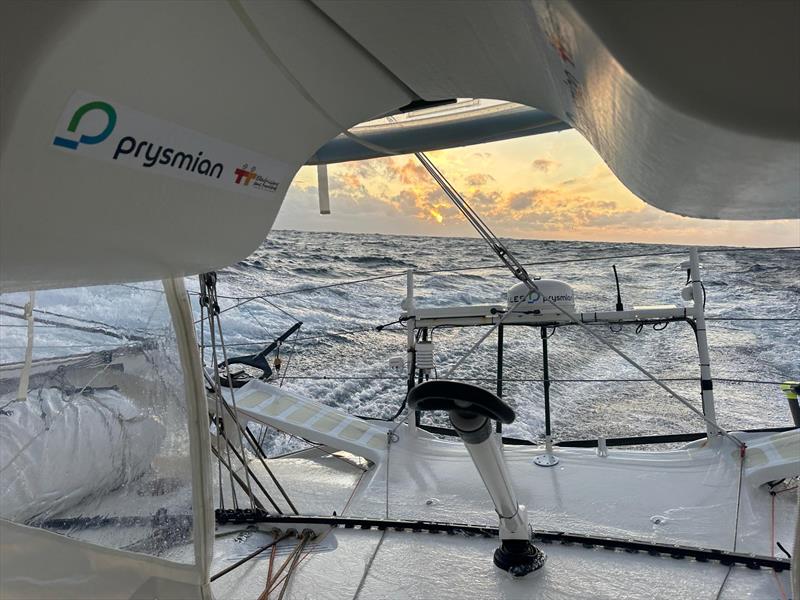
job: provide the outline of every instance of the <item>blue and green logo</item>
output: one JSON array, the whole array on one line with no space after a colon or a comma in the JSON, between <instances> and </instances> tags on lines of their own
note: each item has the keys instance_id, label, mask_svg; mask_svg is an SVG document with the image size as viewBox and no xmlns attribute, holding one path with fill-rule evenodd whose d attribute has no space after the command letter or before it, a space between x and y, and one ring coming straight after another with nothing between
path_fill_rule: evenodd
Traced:
<instances>
[{"instance_id":1,"label":"blue and green logo","mask_svg":"<svg viewBox=\"0 0 800 600\"><path fill-rule=\"evenodd\" d=\"M70 149L77 149L79 144L98 144L105 140L112 132L116 124L117 116L115 109L108 103L101 101L94 101L85 104L78 108L72 117L67 128L69 132L75 133L82 119L87 113L97 110L104 112L107 118L107 123L104 129L100 133L93 135L82 134L78 140L56 136L53 141L54 145Z\"/></svg>"}]
</instances>

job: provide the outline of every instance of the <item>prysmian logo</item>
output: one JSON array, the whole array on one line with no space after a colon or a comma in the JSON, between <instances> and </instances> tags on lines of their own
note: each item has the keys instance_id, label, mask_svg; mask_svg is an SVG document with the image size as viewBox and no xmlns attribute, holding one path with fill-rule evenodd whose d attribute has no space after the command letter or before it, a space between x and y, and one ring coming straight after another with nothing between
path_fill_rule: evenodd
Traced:
<instances>
[{"instance_id":1,"label":"prysmian logo","mask_svg":"<svg viewBox=\"0 0 800 600\"><path fill-rule=\"evenodd\" d=\"M223 164L203 158L203 151L192 153L156 144L146 140L138 141L134 137L127 135L120 139L112 156L113 160L118 160L122 156L130 156L142 159L142 166L149 168L157 164L220 179L224 169ZM68 132L75 133L84 117L95 110L106 114L106 126L96 134L83 134L77 139L59 136L54 137L53 144L67 149L76 150L80 144L93 145L103 142L112 134L117 122L117 112L111 104L103 101L91 101L80 106L73 115L67 127Z\"/></svg>"},{"instance_id":2,"label":"prysmian logo","mask_svg":"<svg viewBox=\"0 0 800 600\"><path fill-rule=\"evenodd\" d=\"M510 298L509 302L513 303L520 302L527 298L528 304L533 304L538 303L541 299L543 302L573 302L573 295L550 295L543 298L539 292L532 291L527 295L517 295Z\"/></svg>"},{"instance_id":3,"label":"prysmian logo","mask_svg":"<svg viewBox=\"0 0 800 600\"><path fill-rule=\"evenodd\" d=\"M204 151L199 151L196 155L169 147L160 145L156 148L155 144L146 140L138 141L131 136L125 136L119 140L112 159L117 160L119 156L125 156L133 154L133 158L139 158L143 151L142 166L149 168L157 164L163 165L219 179L224 169L223 163L213 163L207 159L201 159Z\"/></svg>"},{"instance_id":4,"label":"prysmian logo","mask_svg":"<svg viewBox=\"0 0 800 600\"><path fill-rule=\"evenodd\" d=\"M104 141L112 132L116 124L117 116L115 109L108 103L100 101L93 101L80 106L73 115L68 125L67 130L72 133L76 132L82 118L88 113L94 111L99 111L104 112L107 118L107 122L105 128L95 135L90 135L82 134L78 140L57 136L53 140L54 145L70 149L77 149L79 144L97 144Z\"/></svg>"},{"instance_id":5,"label":"prysmian logo","mask_svg":"<svg viewBox=\"0 0 800 600\"><path fill-rule=\"evenodd\" d=\"M271 156L263 155L177 124L140 112L112 99L76 89L63 108L51 137L42 139L43 144L52 139L52 148L80 158L110 163L143 172L175 178L236 193L262 198L276 192L280 187L280 178L287 176L290 171L289 165Z\"/></svg>"}]
</instances>

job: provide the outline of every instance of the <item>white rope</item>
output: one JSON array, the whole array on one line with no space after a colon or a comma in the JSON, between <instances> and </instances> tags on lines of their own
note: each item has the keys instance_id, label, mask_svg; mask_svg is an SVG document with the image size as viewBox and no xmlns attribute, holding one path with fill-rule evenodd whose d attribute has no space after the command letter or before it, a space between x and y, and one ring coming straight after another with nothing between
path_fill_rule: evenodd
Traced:
<instances>
[{"instance_id":1,"label":"white rope","mask_svg":"<svg viewBox=\"0 0 800 600\"><path fill-rule=\"evenodd\" d=\"M404 423L408 420L408 413L405 418L401 421L391 430L387 432L387 450L385 480L385 518L389 520L389 484L391 447L396 436L395 431ZM372 566L380 548L386 536L388 529L383 529L380 537L366 565L352 600L357 600L360 595Z\"/></svg>"},{"instance_id":2,"label":"white rope","mask_svg":"<svg viewBox=\"0 0 800 600\"><path fill-rule=\"evenodd\" d=\"M29 292L29 299L24 308L24 317L27 321L27 343L24 364L20 376L17 394L17 400L21 401L27 399L29 388L29 381L32 359L34 340L34 319L33 310L35 299L35 291Z\"/></svg>"},{"instance_id":3,"label":"white rope","mask_svg":"<svg viewBox=\"0 0 800 600\"><path fill-rule=\"evenodd\" d=\"M384 529L378 542L365 568L358 586L352 600L357 600L363 588L370 570L381 546L386 536L388 529Z\"/></svg>"}]
</instances>

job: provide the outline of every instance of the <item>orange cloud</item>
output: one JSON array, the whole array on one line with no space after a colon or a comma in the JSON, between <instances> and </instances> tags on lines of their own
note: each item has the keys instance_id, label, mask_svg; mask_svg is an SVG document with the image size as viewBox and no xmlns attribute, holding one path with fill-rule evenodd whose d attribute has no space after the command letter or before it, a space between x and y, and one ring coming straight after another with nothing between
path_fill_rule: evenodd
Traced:
<instances>
[{"instance_id":1,"label":"orange cloud","mask_svg":"<svg viewBox=\"0 0 800 600\"><path fill-rule=\"evenodd\" d=\"M513 237L689 243L752 244L774 243L796 245L800 236L800 222L759 223L702 221L665 213L647 205L625 188L580 135L573 131L489 144L482 147L431 152L431 159L487 223L500 235ZM281 211L280 225L303 229L341 228L347 230L474 235L468 224L421 165L411 156L401 156L330 166L332 216L317 216L316 172L306 167L299 172ZM548 157L531 160L532 155Z\"/></svg>"},{"instance_id":2,"label":"orange cloud","mask_svg":"<svg viewBox=\"0 0 800 600\"><path fill-rule=\"evenodd\" d=\"M430 176L422 165L414 163L410 158L399 170L399 177L401 182L405 184L413 184L431 180Z\"/></svg>"},{"instance_id":3,"label":"orange cloud","mask_svg":"<svg viewBox=\"0 0 800 600\"><path fill-rule=\"evenodd\" d=\"M576 228L592 227L592 223L602 218L605 227L608 219L626 212L638 213L638 207L632 208L614 199L615 190L606 188L616 180L602 180L602 173L595 168L582 175L548 188L532 187L515 190L504 189L503 183L488 173L462 171L472 165L448 161L446 156L437 156L437 163L451 181L458 178L467 185L460 193L494 226L504 228L531 225L540 231L565 231ZM333 196L358 204L368 201L384 206L390 213L414 218L418 221L439 224L447 223L450 218L461 222L460 214L423 167L410 158L389 157L381 159L337 166L332 185ZM539 170L559 167L556 161L538 159Z\"/></svg>"},{"instance_id":4,"label":"orange cloud","mask_svg":"<svg viewBox=\"0 0 800 600\"><path fill-rule=\"evenodd\" d=\"M496 180L494 177L488 174L480 173L472 173L474 174L467 175L465 179L466 182L469 186L478 187L485 185Z\"/></svg>"}]
</instances>

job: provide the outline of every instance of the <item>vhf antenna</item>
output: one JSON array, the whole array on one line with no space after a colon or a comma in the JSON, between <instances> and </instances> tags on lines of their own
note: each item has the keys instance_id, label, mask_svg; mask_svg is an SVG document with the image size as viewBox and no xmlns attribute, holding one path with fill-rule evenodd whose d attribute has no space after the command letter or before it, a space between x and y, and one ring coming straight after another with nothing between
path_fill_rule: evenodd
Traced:
<instances>
[{"instance_id":1,"label":"vhf antenna","mask_svg":"<svg viewBox=\"0 0 800 600\"><path fill-rule=\"evenodd\" d=\"M620 287L619 280L617 272L616 265L612 265L612 267L615 279L617 296L616 305L616 311L620 312L624 310L623 305L621 298Z\"/></svg>"}]
</instances>

